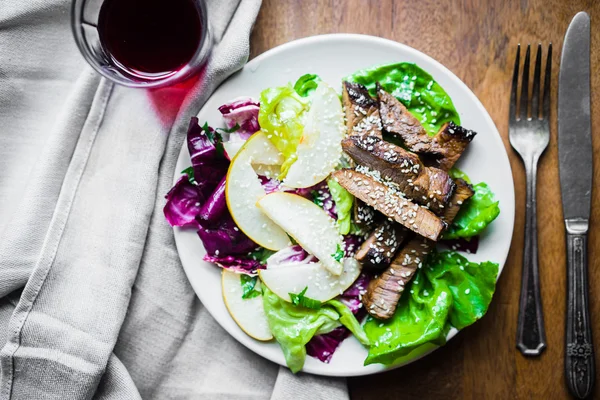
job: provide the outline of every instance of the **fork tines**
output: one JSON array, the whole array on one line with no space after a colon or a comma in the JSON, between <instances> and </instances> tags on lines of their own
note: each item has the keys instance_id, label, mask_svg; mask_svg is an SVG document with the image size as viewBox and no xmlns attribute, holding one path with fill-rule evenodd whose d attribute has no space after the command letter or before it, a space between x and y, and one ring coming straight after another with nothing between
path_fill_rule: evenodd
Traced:
<instances>
[{"instance_id":1,"label":"fork tines","mask_svg":"<svg viewBox=\"0 0 600 400\"><path fill-rule=\"evenodd\" d=\"M527 45L521 84L521 92L518 111L517 108L517 100L518 82L520 59L520 43L518 46L515 61L510 101L510 112L509 119L516 120L526 119L531 120L532 118L543 119L549 118L550 112L550 90L552 50L552 43L549 44L546 60L543 90L540 102L540 95L541 89L540 79L542 59L542 46L540 42L538 46L534 70L533 84L531 98L529 96L529 74L531 45ZM541 114L538 110L541 102Z\"/></svg>"}]
</instances>

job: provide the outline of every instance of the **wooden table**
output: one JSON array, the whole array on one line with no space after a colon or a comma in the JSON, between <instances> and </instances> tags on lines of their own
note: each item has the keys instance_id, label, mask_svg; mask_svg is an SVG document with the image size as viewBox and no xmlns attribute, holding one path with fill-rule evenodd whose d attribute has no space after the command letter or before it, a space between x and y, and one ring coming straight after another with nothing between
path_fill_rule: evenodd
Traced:
<instances>
[{"instance_id":1,"label":"wooden table","mask_svg":"<svg viewBox=\"0 0 600 400\"><path fill-rule=\"evenodd\" d=\"M451 70L471 88L488 110L502 135L513 169L517 207L512 247L494 299L486 316L435 353L406 367L378 375L349 379L351 399L408 399L412 398L483 399L560 399L568 397L563 370L566 281L564 233L557 162L556 119L557 77L563 37L572 16L580 10L588 11L592 20L592 102L593 126L600 124L600 0L551 0L491 1L402 0L368 1L264 0L251 40L252 57L291 40L318 34L348 32L385 37L411 46L433 57ZM524 358L515 348L523 240L525 191L524 169L518 156L510 147L508 140L508 101L516 44L552 41L554 46L552 134L549 147L541 160L538 179L540 272L548 348L538 359ZM589 241L591 311L597 355L600 349L600 189L593 192L592 226ZM596 129L594 141L596 183L600 182L600 129ZM596 356L597 372L595 398L600 398L600 355Z\"/></svg>"}]
</instances>

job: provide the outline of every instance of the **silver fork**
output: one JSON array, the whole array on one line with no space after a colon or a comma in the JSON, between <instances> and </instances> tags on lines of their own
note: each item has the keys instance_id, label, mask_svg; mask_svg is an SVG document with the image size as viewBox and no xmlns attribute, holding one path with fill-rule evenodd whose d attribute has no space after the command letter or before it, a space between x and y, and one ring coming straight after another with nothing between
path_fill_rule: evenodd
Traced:
<instances>
[{"instance_id":1,"label":"silver fork","mask_svg":"<svg viewBox=\"0 0 600 400\"><path fill-rule=\"evenodd\" d=\"M512 146L519 154L525 166L527 187L526 194L526 209L525 240L517 334L517 347L525 356L539 356L546 347L546 339L540 291L538 261L536 195L538 160L548 145L550 136L549 122L550 114L550 90L552 43L548 48L543 90L542 94L540 81L542 57L541 42L538 46L535 64L531 99L529 95L529 87L530 45L527 46L522 77L520 103L517 108L517 98L520 57L520 44L517 49L510 100L509 123L509 139Z\"/></svg>"}]
</instances>

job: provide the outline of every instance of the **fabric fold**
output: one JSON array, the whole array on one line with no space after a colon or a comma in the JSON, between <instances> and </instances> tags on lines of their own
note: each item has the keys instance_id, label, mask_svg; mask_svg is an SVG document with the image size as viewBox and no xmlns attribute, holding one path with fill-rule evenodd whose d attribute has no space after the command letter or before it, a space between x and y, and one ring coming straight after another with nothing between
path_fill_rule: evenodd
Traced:
<instances>
[{"instance_id":1,"label":"fabric fold","mask_svg":"<svg viewBox=\"0 0 600 400\"><path fill-rule=\"evenodd\" d=\"M219 84L248 60L250 31L260 8L260 0L208 0L208 13L215 45L208 63L197 77L183 84L159 90L136 90L113 85L87 68L73 43L69 26L70 1L26 2L10 0L0 8L0 48L11 56L0 59L0 297L0 399L131 399L140 398L281 399L311 393L347 399L344 381L291 373L250 352L224 331L201 304L185 276L174 245L173 232L162 217L163 195L168 191L189 118L195 115Z\"/></svg>"}]
</instances>

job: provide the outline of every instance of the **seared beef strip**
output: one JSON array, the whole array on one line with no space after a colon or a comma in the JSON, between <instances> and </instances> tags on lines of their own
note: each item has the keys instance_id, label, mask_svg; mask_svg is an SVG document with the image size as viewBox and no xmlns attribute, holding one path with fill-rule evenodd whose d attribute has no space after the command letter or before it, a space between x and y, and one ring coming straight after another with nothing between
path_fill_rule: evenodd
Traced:
<instances>
[{"instance_id":1,"label":"seared beef strip","mask_svg":"<svg viewBox=\"0 0 600 400\"><path fill-rule=\"evenodd\" d=\"M367 289L366 293L362 298L363 303L368 313L377 318L385 320L392 317L406 285L411 279L416 271L422 264L431 248L435 246L434 243L422 237L416 237L408 241L408 242L393 260L390 266L376 278L371 281Z\"/></svg>"},{"instance_id":2,"label":"seared beef strip","mask_svg":"<svg viewBox=\"0 0 600 400\"><path fill-rule=\"evenodd\" d=\"M444 124L437 134L433 137L431 154L436 161L432 164L443 170L449 170L456 162L460 157L468 145L476 135L476 132L466 129L451 122Z\"/></svg>"},{"instance_id":3,"label":"seared beef strip","mask_svg":"<svg viewBox=\"0 0 600 400\"><path fill-rule=\"evenodd\" d=\"M371 281L366 293L362 299L366 310L373 316L379 319L385 320L392 317L405 287L426 258L430 250L435 247L435 243L422 237L416 237L408 241L393 260L389 268L384 271L381 275ZM471 186L461 179L457 179L455 192L450 200L442 218L451 223L457 214L462 204L474 194Z\"/></svg>"},{"instance_id":4,"label":"seared beef strip","mask_svg":"<svg viewBox=\"0 0 600 400\"><path fill-rule=\"evenodd\" d=\"M453 195L450 200L447 207L442 215L442 219L446 221L449 225L452 222L458 213L463 203L474 195L474 192L471 186L467 182L462 179L455 179L456 187Z\"/></svg>"},{"instance_id":5,"label":"seared beef strip","mask_svg":"<svg viewBox=\"0 0 600 400\"><path fill-rule=\"evenodd\" d=\"M383 127L385 131L401 139L409 150L416 152L431 153L432 138L427 133L417 118L412 115L403 104L392 95L381 88L377 82L377 92L380 104L380 113Z\"/></svg>"},{"instance_id":6,"label":"seared beef strip","mask_svg":"<svg viewBox=\"0 0 600 400\"><path fill-rule=\"evenodd\" d=\"M363 85L344 81L343 86L342 99L345 110L347 131L351 134L365 136L373 136L382 137L382 128L378 102L370 96L368 90Z\"/></svg>"},{"instance_id":7,"label":"seared beef strip","mask_svg":"<svg viewBox=\"0 0 600 400\"><path fill-rule=\"evenodd\" d=\"M392 186L395 184L387 184L377 180L373 176L364 174L356 171L344 169L336 171L331 174L338 183L356 197L385 215L411 230L434 241L437 241L446 227L446 223L444 222L431 211L403 197L399 191Z\"/></svg>"},{"instance_id":8,"label":"seared beef strip","mask_svg":"<svg viewBox=\"0 0 600 400\"><path fill-rule=\"evenodd\" d=\"M366 137L352 136L342 141L342 149L357 163L379 173L384 180L388 180L397 184L400 190L405 196L420 204L425 205L433 211L437 213L443 210L454 189L455 185L448 173L437 168L424 166L417 155L376 137Z\"/></svg>"},{"instance_id":9,"label":"seared beef strip","mask_svg":"<svg viewBox=\"0 0 600 400\"><path fill-rule=\"evenodd\" d=\"M417 119L407 110L405 106L392 95L388 93L378 84L377 91L379 99L382 124L385 131L401 139L409 150L426 155L433 165L443 170L449 170L455 163L475 136L476 132L468 130L451 122L445 124L435 136L430 137Z\"/></svg>"},{"instance_id":10,"label":"seared beef strip","mask_svg":"<svg viewBox=\"0 0 600 400\"><path fill-rule=\"evenodd\" d=\"M363 232L370 232L377 225L380 220L381 214L376 212L372 207L366 204L359 199L355 199L354 204L354 218L355 222L358 226Z\"/></svg>"},{"instance_id":11,"label":"seared beef strip","mask_svg":"<svg viewBox=\"0 0 600 400\"><path fill-rule=\"evenodd\" d=\"M387 219L373 230L365 241L359 248L355 254L355 259L362 263L366 267L377 269L383 269L387 267L396 253L399 247L408 235L410 231L394 222Z\"/></svg>"}]
</instances>

